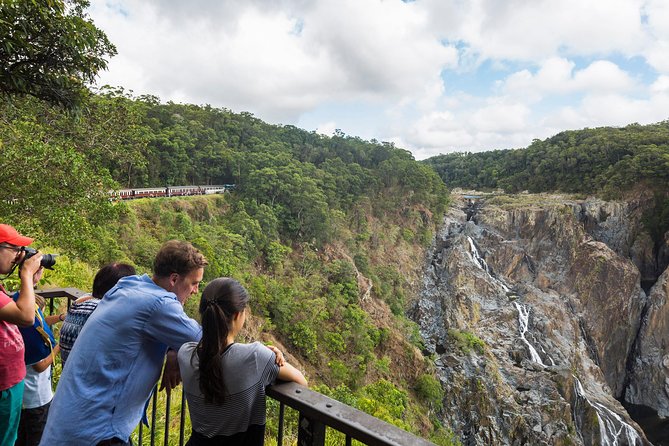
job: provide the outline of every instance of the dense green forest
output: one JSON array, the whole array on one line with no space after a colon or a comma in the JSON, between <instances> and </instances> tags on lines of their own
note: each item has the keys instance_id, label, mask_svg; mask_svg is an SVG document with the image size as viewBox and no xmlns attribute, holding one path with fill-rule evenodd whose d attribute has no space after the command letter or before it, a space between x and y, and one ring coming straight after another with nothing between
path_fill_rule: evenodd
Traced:
<instances>
[{"instance_id":1,"label":"dense green forest","mask_svg":"<svg viewBox=\"0 0 669 446\"><path fill-rule=\"evenodd\" d=\"M666 190L669 183L669 120L657 124L645 125L632 124L622 128L606 127L562 132L545 140L535 140L527 148L511 150L500 150L476 153L454 153L432 157L424 161L436 170L449 188L460 187L482 190L501 189L510 194L526 190L532 193L554 191L573 193L600 194L613 198L618 198L638 184L642 184L653 189Z\"/></svg>"},{"instance_id":2,"label":"dense green forest","mask_svg":"<svg viewBox=\"0 0 669 446\"><path fill-rule=\"evenodd\" d=\"M281 239L321 244L332 239L337 219L355 210L362 200L374 197L375 212L390 212L421 205L436 213L443 212L448 196L443 183L431 168L415 161L410 153L387 143L370 142L340 134L328 137L289 126L271 126L249 114L203 106L159 103L156 97L132 98L117 90L89 96L87 107L76 115L31 98L15 98L1 104L0 140L3 150L1 165L4 171L12 172L12 182L0 191L0 213L25 228L40 232L58 242L62 241L80 254L95 259L97 250L78 241L82 234L92 234L95 225L113 216L115 207L108 199L109 191L121 187L234 183L239 207L258 219L264 239L254 247L262 252L270 240Z\"/></svg>"},{"instance_id":3,"label":"dense green forest","mask_svg":"<svg viewBox=\"0 0 669 446\"><path fill-rule=\"evenodd\" d=\"M61 253L55 272L46 275L46 284L88 288L95 267L112 260L125 260L148 272L158 246L170 238L190 240L210 259L204 281L220 276L237 277L251 292L254 318L248 336L278 342L294 355L315 388L395 424L446 445L452 436L437 420L442 395L430 361L422 356L420 337L404 313L416 289L424 251L448 202L448 191L433 169L414 160L410 153L388 144L338 134L330 138L293 127L269 125L249 114L203 106L161 103L154 97L133 98L120 90L88 95L86 106L75 114L31 97L15 97L2 103L0 129L3 171L12 173L12 182L0 191L0 218L37 237L37 247ZM235 183L235 191L221 195L186 198L143 199L128 203L109 200L109 191L122 186ZM192 299L188 308L192 315L197 298Z\"/></svg>"}]
</instances>

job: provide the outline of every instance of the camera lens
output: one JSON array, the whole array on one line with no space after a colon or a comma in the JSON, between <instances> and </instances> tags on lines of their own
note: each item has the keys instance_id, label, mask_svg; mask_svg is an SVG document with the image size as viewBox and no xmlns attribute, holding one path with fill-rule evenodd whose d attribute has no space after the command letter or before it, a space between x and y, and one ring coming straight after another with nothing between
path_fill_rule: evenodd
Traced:
<instances>
[{"instance_id":1,"label":"camera lens","mask_svg":"<svg viewBox=\"0 0 669 446\"><path fill-rule=\"evenodd\" d=\"M57 254L44 254L41 260L41 266L45 268L50 269L54 266L56 262L56 258Z\"/></svg>"},{"instance_id":2,"label":"camera lens","mask_svg":"<svg viewBox=\"0 0 669 446\"><path fill-rule=\"evenodd\" d=\"M55 265L56 261L57 254L43 254L41 260L40 265L45 268L50 269ZM33 256L37 254L38 251L33 248L25 247L25 256L22 263L26 260Z\"/></svg>"}]
</instances>

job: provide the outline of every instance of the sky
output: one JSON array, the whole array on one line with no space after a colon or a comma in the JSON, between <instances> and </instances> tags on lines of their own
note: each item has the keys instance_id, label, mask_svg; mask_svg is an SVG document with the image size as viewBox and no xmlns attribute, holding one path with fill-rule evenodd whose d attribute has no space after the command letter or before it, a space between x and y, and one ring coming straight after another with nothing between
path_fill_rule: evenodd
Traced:
<instances>
[{"instance_id":1,"label":"sky","mask_svg":"<svg viewBox=\"0 0 669 446\"><path fill-rule=\"evenodd\" d=\"M521 148L565 130L653 123L669 119L669 0L457 0L92 0L87 13L117 47L118 54L109 61L108 69L100 74L97 85L121 86L135 95L152 94L166 101L209 105L237 112L249 112L268 123L295 126L331 136L336 128L348 135L391 142L412 152L417 160L443 153Z\"/></svg>"}]
</instances>

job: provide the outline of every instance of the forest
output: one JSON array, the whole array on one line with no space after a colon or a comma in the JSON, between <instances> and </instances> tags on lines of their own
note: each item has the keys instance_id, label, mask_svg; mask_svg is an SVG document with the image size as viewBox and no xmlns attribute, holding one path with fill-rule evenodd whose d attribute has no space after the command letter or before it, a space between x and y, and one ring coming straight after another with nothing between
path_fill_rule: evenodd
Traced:
<instances>
[{"instance_id":1,"label":"forest","mask_svg":"<svg viewBox=\"0 0 669 446\"><path fill-rule=\"evenodd\" d=\"M658 190L665 190L669 180L669 120L647 125L632 124L624 127L610 127L565 131L544 140L534 140L527 148L481 152L451 153L430 158L424 161L436 170L449 188L459 187L486 190L502 189L508 193L527 191L531 193L554 191L569 193L597 194L612 198L621 198L624 193L641 183Z\"/></svg>"},{"instance_id":2,"label":"forest","mask_svg":"<svg viewBox=\"0 0 669 446\"><path fill-rule=\"evenodd\" d=\"M462 188L486 191L500 190L507 193L530 192L557 192L599 196L608 199L628 198L642 190L650 190L654 194L655 206L644 218L646 226L656 243L663 243L663 237L669 228L669 120L647 125L632 124L624 127L610 127L565 131L544 140L534 140L527 148L481 152L450 153L429 158L423 162L434 168L449 188Z\"/></svg>"}]
</instances>

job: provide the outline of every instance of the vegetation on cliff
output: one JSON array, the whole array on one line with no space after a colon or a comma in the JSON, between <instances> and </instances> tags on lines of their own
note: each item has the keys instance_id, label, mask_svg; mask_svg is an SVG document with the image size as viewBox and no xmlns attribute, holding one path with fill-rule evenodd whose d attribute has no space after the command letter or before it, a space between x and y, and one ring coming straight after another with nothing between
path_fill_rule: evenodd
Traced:
<instances>
[{"instance_id":1,"label":"vegetation on cliff","mask_svg":"<svg viewBox=\"0 0 669 446\"><path fill-rule=\"evenodd\" d=\"M340 397L376 416L447 445L451 438L435 417L440 397L429 362L423 358L416 328L403 313L417 286L426 248L449 198L444 184L432 169L414 160L410 153L388 144L338 134L328 137L291 127L269 125L247 114L192 105L161 104L154 98L133 98L115 90L89 97L88 105L77 117L30 97L3 103L0 137L7 171L15 172L17 181L1 193L0 216L61 254L56 271L44 279L52 285L90 287L91 273L101 264L111 260L125 260L148 272L154 254L162 242L173 237L192 241L211 260L204 280L228 275L240 279L253 295L253 319L248 336L285 345L321 392ZM234 183L234 192L222 195L115 202L109 201L109 190L121 186L184 184Z\"/></svg>"}]
</instances>

